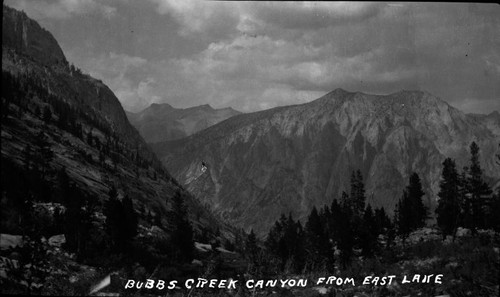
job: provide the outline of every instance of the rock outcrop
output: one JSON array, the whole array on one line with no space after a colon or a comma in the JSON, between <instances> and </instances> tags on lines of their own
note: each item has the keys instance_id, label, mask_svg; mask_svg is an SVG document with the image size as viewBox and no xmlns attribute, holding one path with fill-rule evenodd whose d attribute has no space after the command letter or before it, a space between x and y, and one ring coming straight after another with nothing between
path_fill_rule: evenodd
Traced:
<instances>
[{"instance_id":1,"label":"rock outcrop","mask_svg":"<svg viewBox=\"0 0 500 297\"><path fill-rule=\"evenodd\" d=\"M3 5L2 47L8 47L14 49L17 53L25 55L32 58L42 64L47 66L56 65L64 66L68 64L62 50L51 33L44 29L35 21L29 18L24 12L20 12Z\"/></svg>"}]
</instances>

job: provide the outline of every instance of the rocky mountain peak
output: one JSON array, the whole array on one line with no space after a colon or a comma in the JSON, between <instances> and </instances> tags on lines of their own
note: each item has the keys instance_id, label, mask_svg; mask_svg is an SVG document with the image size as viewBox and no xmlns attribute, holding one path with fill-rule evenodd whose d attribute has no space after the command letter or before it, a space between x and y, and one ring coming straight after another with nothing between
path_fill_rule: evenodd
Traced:
<instances>
[{"instance_id":1,"label":"rocky mountain peak","mask_svg":"<svg viewBox=\"0 0 500 297\"><path fill-rule=\"evenodd\" d=\"M401 91L386 95L374 95L337 89L320 98L304 104L280 107L230 118L180 141L156 143L153 147L157 154L177 179L199 198L210 205L237 225L263 232L283 213L291 212L295 217L304 218L313 206L319 206L339 197L343 191L349 189L348 176L352 170L360 169L365 179L368 203L375 207L383 207L391 214L411 172L417 172L421 177L427 194L425 202L432 210L435 206L435 198L438 191L441 162L447 157L455 158L460 166L464 166L468 159L468 147L473 140L482 148L481 160L486 176L497 181L499 177L495 170L494 155L498 145L497 127L495 123L485 124L474 120L426 91ZM204 178L198 178L197 164L202 160L211 165Z\"/></svg>"},{"instance_id":2,"label":"rocky mountain peak","mask_svg":"<svg viewBox=\"0 0 500 297\"><path fill-rule=\"evenodd\" d=\"M44 66L67 65L68 63L61 48L51 33L44 29L36 22L31 19L23 12L18 11L3 5L3 15L2 44L3 48L9 48L14 50L18 53L20 53L30 57Z\"/></svg>"},{"instance_id":3,"label":"rocky mountain peak","mask_svg":"<svg viewBox=\"0 0 500 297\"><path fill-rule=\"evenodd\" d=\"M328 94L337 94L335 95L344 94L351 94L354 92L350 92L342 88L337 88L335 89Z\"/></svg>"},{"instance_id":4,"label":"rocky mountain peak","mask_svg":"<svg viewBox=\"0 0 500 297\"><path fill-rule=\"evenodd\" d=\"M170 104L166 103L153 103L148 107L151 108L155 108L168 107L173 108Z\"/></svg>"},{"instance_id":5,"label":"rocky mountain peak","mask_svg":"<svg viewBox=\"0 0 500 297\"><path fill-rule=\"evenodd\" d=\"M347 91L341 88L337 88L323 96L316 100L337 100L341 98L345 98L351 95L355 94L355 93Z\"/></svg>"},{"instance_id":6,"label":"rocky mountain peak","mask_svg":"<svg viewBox=\"0 0 500 297\"><path fill-rule=\"evenodd\" d=\"M205 105L200 105L199 108L205 110L214 110L211 105L207 104L203 104Z\"/></svg>"},{"instance_id":7,"label":"rocky mountain peak","mask_svg":"<svg viewBox=\"0 0 500 297\"><path fill-rule=\"evenodd\" d=\"M155 112L166 111L170 111L176 109L167 103L152 103L151 105L144 110L143 111L143 112L148 111Z\"/></svg>"},{"instance_id":8,"label":"rocky mountain peak","mask_svg":"<svg viewBox=\"0 0 500 297\"><path fill-rule=\"evenodd\" d=\"M498 111L495 111L491 112L489 115L488 113L488 117L495 118L500 118L500 113Z\"/></svg>"}]
</instances>

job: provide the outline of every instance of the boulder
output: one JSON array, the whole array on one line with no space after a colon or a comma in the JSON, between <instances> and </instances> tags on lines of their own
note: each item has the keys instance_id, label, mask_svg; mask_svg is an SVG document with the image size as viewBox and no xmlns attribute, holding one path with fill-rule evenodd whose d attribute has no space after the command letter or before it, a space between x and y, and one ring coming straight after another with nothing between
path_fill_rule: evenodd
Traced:
<instances>
[{"instance_id":1,"label":"boulder","mask_svg":"<svg viewBox=\"0 0 500 297\"><path fill-rule=\"evenodd\" d=\"M0 249L2 250L6 250L17 247L22 247L23 245L23 240L21 235L20 235L0 234Z\"/></svg>"},{"instance_id":2,"label":"boulder","mask_svg":"<svg viewBox=\"0 0 500 297\"><path fill-rule=\"evenodd\" d=\"M471 231L470 230L465 228L459 227L456 232L456 237L462 237L469 236L471 235Z\"/></svg>"},{"instance_id":3,"label":"boulder","mask_svg":"<svg viewBox=\"0 0 500 297\"><path fill-rule=\"evenodd\" d=\"M60 235L55 235L49 238L48 242L50 246L60 247L66 242L65 235L63 234L58 234Z\"/></svg>"}]
</instances>

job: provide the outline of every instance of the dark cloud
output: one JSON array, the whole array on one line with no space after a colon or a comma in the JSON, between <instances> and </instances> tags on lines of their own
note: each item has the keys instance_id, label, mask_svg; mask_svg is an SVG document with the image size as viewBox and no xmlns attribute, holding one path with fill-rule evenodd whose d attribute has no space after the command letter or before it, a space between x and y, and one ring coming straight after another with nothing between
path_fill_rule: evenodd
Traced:
<instances>
[{"instance_id":1,"label":"dark cloud","mask_svg":"<svg viewBox=\"0 0 500 297\"><path fill-rule=\"evenodd\" d=\"M300 103L315 99L337 87L377 94L391 93L403 89L422 89L432 93L467 112L487 112L500 109L500 17L500 6L491 4L324 2L250 2L149 0L139 3L135 1L108 1L88 0L37 2L22 0L6 2L22 7L56 35L70 59L77 65L108 83L128 109L139 109L152 102L167 102L179 108L208 103L216 107L230 106L243 111L252 111L281 105ZM113 13L102 14L107 10Z\"/></svg>"},{"instance_id":2,"label":"dark cloud","mask_svg":"<svg viewBox=\"0 0 500 297\"><path fill-rule=\"evenodd\" d=\"M373 3L349 2L303 2L299 3L287 2L276 2L256 3L248 2L245 7L251 14L255 18L261 21L267 25L274 25L282 29L311 30L316 30L323 27L349 25L357 22L364 21L379 14L387 4Z\"/></svg>"},{"instance_id":3,"label":"dark cloud","mask_svg":"<svg viewBox=\"0 0 500 297\"><path fill-rule=\"evenodd\" d=\"M67 19L76 15L91 14L96 14L106 18L114 17L116 13L116 8L107 4L106 1L94 0L75 0L71 1L59 0L39 0L35 1L20 0L16 1L12 1L8 2L9 5L20 10L29 11L31 16L38 19L48 18L49 19Z\"/></svg>"}]
</instances>

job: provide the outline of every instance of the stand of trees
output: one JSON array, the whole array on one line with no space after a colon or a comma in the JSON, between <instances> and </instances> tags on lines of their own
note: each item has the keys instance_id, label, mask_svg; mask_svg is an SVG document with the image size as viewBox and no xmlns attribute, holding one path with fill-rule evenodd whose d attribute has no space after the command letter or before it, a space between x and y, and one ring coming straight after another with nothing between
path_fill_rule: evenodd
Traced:
<instances>
[{"instance_id":1,"label":"stand of trees","mask_svg":"<svg viewBox=\"0 0 500 297\"><path fill-rule=\"evenodd\" d=\"M492 228L497 231L500 231L500 226L498 218L500 194L498 188L496 194L492 195L492 191L488 184L484 181L483 172L479 160L479 147L474 141L470 146L470 165L464 168L462 172L458 173L455 161L450 158L445 159L443 163L442 178L440 182L439 201L436 211L438 225L442 232L444 239L447 235L451 235L455 238L457 229L461 226L470 229L473 235L477 234L477 229L485 229Z\"/></svg>"},{"instance_id":2,"label":"stand of trees","mask_svg":"<svg viewBox=\"0 0 500 297\"><path fill-rule=\"evenodd\" d=\"M365 191L362 174L359 170L352 173L350 195L344 192L339 202L335 199L330 206L324 206L319 211L314 207L310 213L304 227L289 214L287 218L284 214L274 225L267 236L264 245L266 252L269 256L268 262L278 272L288 272L297 273L313 271L333 272L335 262L337 259L342 267L347 267L355 254L355 250L360 250L360 256L368 258L373 257L380 247L378 240L379 235L384 235L387 239L392 237L393 225L383 208L372 209L371 205L366 205ZM251 233L247 242L253 242ZM386 240L386 244L390 244L390 240ZM336 259L335 254L339 255Z\"/></svg>"},{"instance_id":3,"label":"stand of trees","mask_svg":"<svg viewBox=\"0 0 500 297\"><path fill-rule=\"evenodd\" d=\"M151 167L155 170L154 175L158 172L162 175L166 175L165 170L150 158L144 156L139 153L138 144L133 147L123 142L106 120L98 117L94 112L89 111L87 106L74 104L72 105L62 98L50 91L47 82L33 74L21 74L16 76L6 71L2 71L2 102L1 117L2 121L7 121L9 116L21 118L23 113L29 113L41 120L46 124L53 124L79 138L99 151L98 161L104 166L106 157L111 160L115 169L118 163L132 160L138 168L147 169ZM93 133L94 128L100 131L104 137L100 138ZM37 98L40 102L34 105L33 98ZM85 133L85 125L90 127ZM16 110L11 106L17 106Z\"/></svg>"},{"instance_id":4,"label":"stand of trees","mask_svg":"<svg viewBox=\"0 0 500 297\"><path fill-rule=\"evenodd\" d=\"M295 221L291 214L281 216L270 230L263 244L263 250L257 245L253 232L247 237L245 254L253 266L267 265L273 268L269 272L301 273L310 271L321 272L332 272L335 261L341 267L346 268L355 256L370 258L381 252L381 248L391 246L397 234L404 242L413 231L425 226L430 213L424 202L425 194L419 174L411 173L408 182L396 207L392 222L383 208L372 209L371 205L366 205L365 191L362 174L359 170L351 172L350 193L343 192L340 199L335 199L330 206L325 206L320 209L313 208L303 226L299 220ZM448 235L455 235L457 228L461 226L468 228L476 235L478 228L500 230L500 187L493 196L492 191L483 178L483 171L479 162L479 147L473 142L470 147L470 165L459 175L454 160L447 158L444 162L439 194L439 203L436 210L438 226L441 230L444 238ZM497 161L500 166L500 154Z\"/></svg>"}]
</instances>

